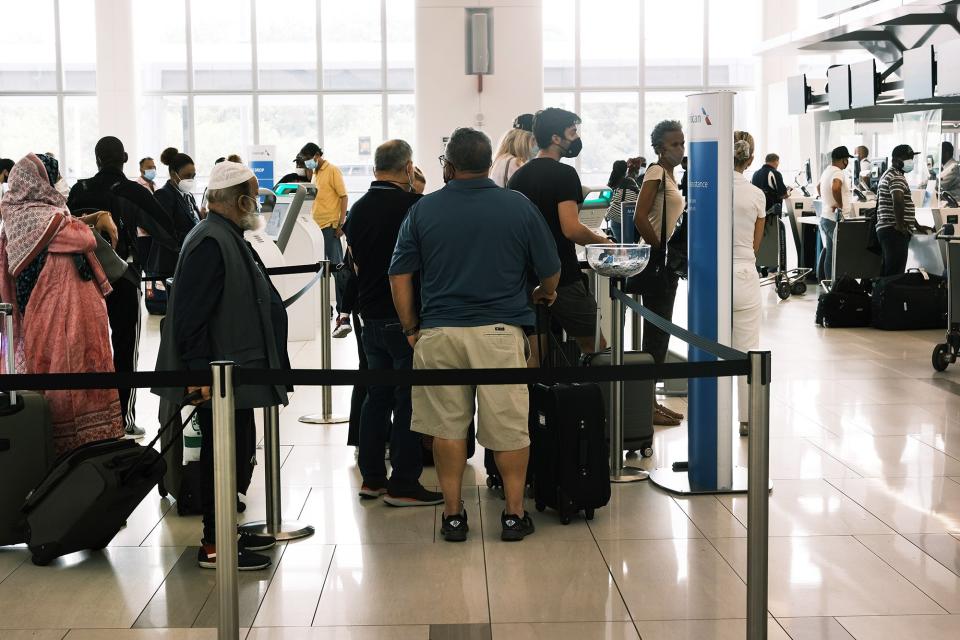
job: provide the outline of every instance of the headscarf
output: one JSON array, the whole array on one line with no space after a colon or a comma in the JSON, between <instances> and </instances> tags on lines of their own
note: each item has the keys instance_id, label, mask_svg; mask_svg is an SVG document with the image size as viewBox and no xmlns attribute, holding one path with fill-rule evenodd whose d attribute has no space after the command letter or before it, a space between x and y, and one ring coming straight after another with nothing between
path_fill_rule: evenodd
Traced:
<instances>
[{"instance_id":1,"label":"headscarf","mask_svg":"<svg viewBox=\"0 0 960 640\"><path fill-rule=\"evenodd\" d=\"M50 155L46 154L39 154L38 157L44 166L50 184L55 187L60 178L59 163L57 159Z\"/></svg>"},{"instance_id":2,"label":"headscarf","mask_svg":"<svg viewBox=\"0 0 960 640\"><path fill-rule=\"evenodd\" d=\"M6 258L10 274L15 277L44 249L56 233L68 213L65 198L53 188L43 162L37 155L29 154L15 165L9 175L9 189L0 202L0 212L4 226Z\"/></svg>"}]
</instances>

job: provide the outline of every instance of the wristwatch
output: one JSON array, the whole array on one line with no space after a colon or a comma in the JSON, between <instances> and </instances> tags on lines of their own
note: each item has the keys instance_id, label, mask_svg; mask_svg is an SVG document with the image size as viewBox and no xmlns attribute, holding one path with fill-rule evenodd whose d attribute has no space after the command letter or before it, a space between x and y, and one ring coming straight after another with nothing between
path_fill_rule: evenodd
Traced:
<instances>
[{"instance_id":1,"label":"wristwatch","mask_svg":"<svg viewBox=\"0 0 960 640\"><path fill-rule=\"evenodd\" d=\"M416 335L420 330L420 325L418 324L411 328L403 330L403 334L408 337Z\"/></svg>"}]
</instances>

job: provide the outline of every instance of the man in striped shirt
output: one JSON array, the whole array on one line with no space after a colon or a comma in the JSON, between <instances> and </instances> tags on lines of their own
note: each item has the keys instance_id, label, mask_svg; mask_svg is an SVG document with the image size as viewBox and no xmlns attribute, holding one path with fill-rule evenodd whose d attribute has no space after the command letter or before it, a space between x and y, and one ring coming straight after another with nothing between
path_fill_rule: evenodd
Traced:
<instances>
[{"instance_id":1,"label":"man in striped shirt","mask_svg":"<svg viewBox=\"0 0 960 640\"><path fill-rule=\"evenodd\" d=\"M913 171L915 156L920 154L907 145L899 145L893 149L891 156L891 166L879 181L877 212L877 234L882 252L882 277L905 273L910 238L914 231L923 231L916 222L914 205L911 196L910 188L905 176Z\"/></svg>"}]
</instances>

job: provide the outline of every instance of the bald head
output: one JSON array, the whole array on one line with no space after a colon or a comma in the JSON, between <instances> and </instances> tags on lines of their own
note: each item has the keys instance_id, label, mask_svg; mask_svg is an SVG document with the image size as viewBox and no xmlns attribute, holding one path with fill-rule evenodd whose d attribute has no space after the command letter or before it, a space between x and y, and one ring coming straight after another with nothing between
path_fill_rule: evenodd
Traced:
<instances>
[{"instance_id":1,"label":"bald head","mask_svg":"<svg viewBox=\"0 0 960 640\"><path fill-rule=\"evenodd\" d=\"M412 162L412 148L406 141L399 139L394 139L383 143L376 149L375 156L375 171L379 173L394 173L406 171L408 163Z\"/></svg>"},{"instance_id":2,"label":"bald head","mask_svg":"<svg viewBox=\"0 0 960 640\"><path fill-rule=\"evenodd\" d=\"M128 159L127 153L125 152L123 144L118 138L111 136L107 136L100 139L95 146L96 163L99 168L108 168L121 169Z\"/></svg>"}]
</instances>

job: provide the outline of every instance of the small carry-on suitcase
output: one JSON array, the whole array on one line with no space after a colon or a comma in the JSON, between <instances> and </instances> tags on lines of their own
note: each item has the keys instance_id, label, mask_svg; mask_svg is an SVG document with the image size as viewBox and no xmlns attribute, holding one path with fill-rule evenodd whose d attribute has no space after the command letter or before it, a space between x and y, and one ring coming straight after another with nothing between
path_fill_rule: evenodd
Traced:
<instances>
[{"instance_id":1,"label":"small carry-on suitcase","mask_svg":"<svg viewBox=\"0 0 960 640\"><path fill-rule=\"evenodd\" d=\"M144 288L144 300L145 306L149 314L154 315L165 315L167 310L168 293L165 284L165 278L149 274L145 274L143 278Z\"/></svg>"},{"instance_id":2,"label":"small carry-on suitcase","mask_svg":"<svg viewBox=\"0 0 960 640\"><path fill-rule=\"evenodd\" d=\"M829 328L844 328L867 327L871 325L871 297L856 280L847 275L843 275L838 278L829 291L820 295L816 312L816 324Z\"/></svg>"},{"instance_id":3,"label":"small carry-on suitcase","mask_svg":"<svg viewBox=\"0 0 960 640\"><path fill-rule=\"evenodd\" d=\"M53 437L51 416L48 404L44 396L35 392L17 392L5 394L0 398L0 546L19 544L27 540L21 508L28 493L42 481L53 461ZM4 372L14 372L14 355L12 329L12 304L0 304L0 325L3 329L5 365Z\"/></svg>"},{"instance_id":4,"label":"small carry-on suitcase","mask_svg":"<svg viewBox=\"0 0 960 640\"><path fill-rule=\"evenodd\" d=\"M911 269L907 273L877 279L873 285L872 308L872 326L877 329L890 330L944 329L947 325L948 292L945 278L928 274L925 270Z\"/></svg>"},{"instance_id":5,"label":"small carry-on suitcase","mask_svg":"<svg viewBox=\"0 0 960 640\"><path fill-rule=\"evenodd\" d=\"M598 384L537 384L530 390L530 403L531 463L533 467L535 505L539 512L548 507L558 510L562 524L568 524L581 509L588 520L593 518L595 509L605 506L609 501L611 493L610 484L609 453L605 435L605 412L601 390ZM554 360L552 338L548 337L546 360L552 367ZM537 326L541 326L539 304Z\"/></svg>"},{"instance_id":6,"label":"small carry-on suitcase","mask_svg":"<svg viewBox=\"0 0 960 640\"><path fill-rule=\"evenodd\" d=\"M40 485L29 494L23 506L27 524L27 541L34 564L42 566L61 556L81 550L99 550L105 548L120 530L133 511L164 475L163 453L152 448L159 438L160 434L145 448L132 440L107 440L89 443L61 457ZM161 429L161 433L180 423L179 412ZM185 400L186 404L195 398L191 395Z\"/></svg>"},{"instance_id":7,"label":"small carry-on suitcase","mask_svg":"<svg viewBox=\"0 0 960 640\"><path fill-rule=\"evenodd\" d=\"M651 457L653 453L653 416L655 381L651 380L627 381L624 386L623 403L623 418L624 450L629 453L637 452L643 457ZM611 362L610 350L602 352L584 355L581 363L585 366L609 366ZM637 351L623 353L623 365L654 364L654 358L649 354ZM599 383L603 396L604 407L607 412L607 438L609 443L609 396L612 382Z\"/></svg>"}]
</instances>

